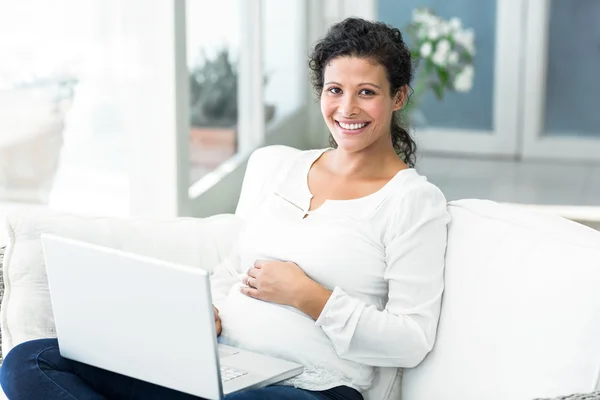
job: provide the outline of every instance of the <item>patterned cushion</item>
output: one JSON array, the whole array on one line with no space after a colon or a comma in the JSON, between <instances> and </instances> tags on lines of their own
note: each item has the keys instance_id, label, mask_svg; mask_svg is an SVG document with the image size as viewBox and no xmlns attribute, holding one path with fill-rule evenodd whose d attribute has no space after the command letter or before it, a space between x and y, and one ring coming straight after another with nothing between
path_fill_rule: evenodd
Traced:
<instances>
[{"instance_id":1,"label":"patterned cushion","mask_svg":"<svg viewBox=\"0 0 600 400\"><path fill-rule=\"evenodd\" d=\"M5 249L7 247L3 246L0 246L0 304L2 303L4 292L3 271L3 261ZM0 332L0 343L2 342L2 338L1 329ZM2 355L0 351L0 365L2 362Z\"/></svg>"},{"instance_id":2,"label":"patterned cushion","mask_svg":"<svg viewBox=\"0 0 600 400\"><path fill-rule=\"evenodd\" d=\"M600 400L600 392L593 392L595 393L583 394L576 394L549 399L535 399L538 400Z\"/></svg>"}]
</instances>

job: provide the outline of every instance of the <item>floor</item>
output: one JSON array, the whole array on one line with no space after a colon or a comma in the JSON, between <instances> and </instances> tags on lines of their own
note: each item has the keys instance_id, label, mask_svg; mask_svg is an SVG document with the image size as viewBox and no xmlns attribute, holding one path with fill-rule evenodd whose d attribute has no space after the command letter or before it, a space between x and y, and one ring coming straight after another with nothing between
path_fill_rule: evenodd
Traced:
<instances>
[{"instance_id":1,"label":"floor","mask_svg":"<svg viewBox=\"0 0 600 400\"><path fill-rule=\"evenodd\" d=\"M448 200L455 200L463 198L480 198L503 202L543 205L593 206L600 207L600 165L531 161L525 162L494 160L437 157L425 154L417 163L416 168L421 174L425 175L444 192Z\"/></svg>"}]
</instances>

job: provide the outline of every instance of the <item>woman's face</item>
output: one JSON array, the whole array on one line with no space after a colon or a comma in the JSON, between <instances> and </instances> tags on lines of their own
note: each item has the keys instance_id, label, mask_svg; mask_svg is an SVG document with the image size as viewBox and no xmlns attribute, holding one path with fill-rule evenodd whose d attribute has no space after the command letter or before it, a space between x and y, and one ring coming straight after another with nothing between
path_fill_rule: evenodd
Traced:
<instances>
[{"instance_id":1,"label":"woman's face","mask_svg":"<svg viewBox=\"0 0 600 400\"><path fill-rule=\"evenodd\" d=\"M321 109L323 117L339 148L349 152L355 152L363 150L373 145L386 142L392 147L390 135L392 112L401 108L403 101L403 95L404 91L400 91L394 98L390 98L390 87L385 68L372 60L353 57L343 56L331 60L325 68L323 91L321 97Z\"/></svg>"}]
</instances>

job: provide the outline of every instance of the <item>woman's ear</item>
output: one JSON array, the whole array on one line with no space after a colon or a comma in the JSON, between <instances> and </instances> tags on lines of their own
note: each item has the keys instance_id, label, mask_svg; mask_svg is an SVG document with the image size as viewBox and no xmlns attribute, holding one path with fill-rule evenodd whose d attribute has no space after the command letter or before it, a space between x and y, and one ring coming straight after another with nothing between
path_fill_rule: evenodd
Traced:
<instances>
[{"instance_id":1,"label":"woman's ear","mask_svg":"<svg viewBox=\"0 0 600 400\"><path fill-rule=\"evenodd\" d=\"M398 90L394 98L394 111L397 111L404 107L404 106L408 99L408 86L406 85L404 86Z\"/></svg>"}]
</instances>

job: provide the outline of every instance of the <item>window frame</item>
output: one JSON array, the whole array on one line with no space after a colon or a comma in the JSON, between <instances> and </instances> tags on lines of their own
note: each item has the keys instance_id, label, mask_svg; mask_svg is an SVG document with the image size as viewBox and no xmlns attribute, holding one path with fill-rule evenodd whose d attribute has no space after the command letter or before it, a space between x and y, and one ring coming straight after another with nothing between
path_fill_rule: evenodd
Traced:
<instances>
[{"instance_id":1,"label":"window frame","mask_svg":"<svg viewBox=\"0 0 600 400\"><path fill-rule=\"evenodd\" d=\"M307 80L305 105L266 128L264 118L260 118L264 113L264 80L262 11L263 1L238 0L240 9L240 52L238 98L239 121L238 126L238 153L198 181L189 186L189 95L186 50L186 5L184 0L158 1L163 9L170 40L165 40L157 54L171 54L165 58L173 67L165 70L163 87L166 118L172 128L154 132L153 138L137 136L133 146L144 150L135 152L132 158L133 170L131 187L130 212L132 216L171 217L187 216L204 217L221 213L235 212L247 161L250 155L256 148L271 144L282 144L304 149L324 146L328 136L309 80L308 67L303 78ZM329 22L324 16L325 6L320 0L303 0L303 40L303 50L307 55L315 40L324 34Z\"/></svg>"}]
</instances>

